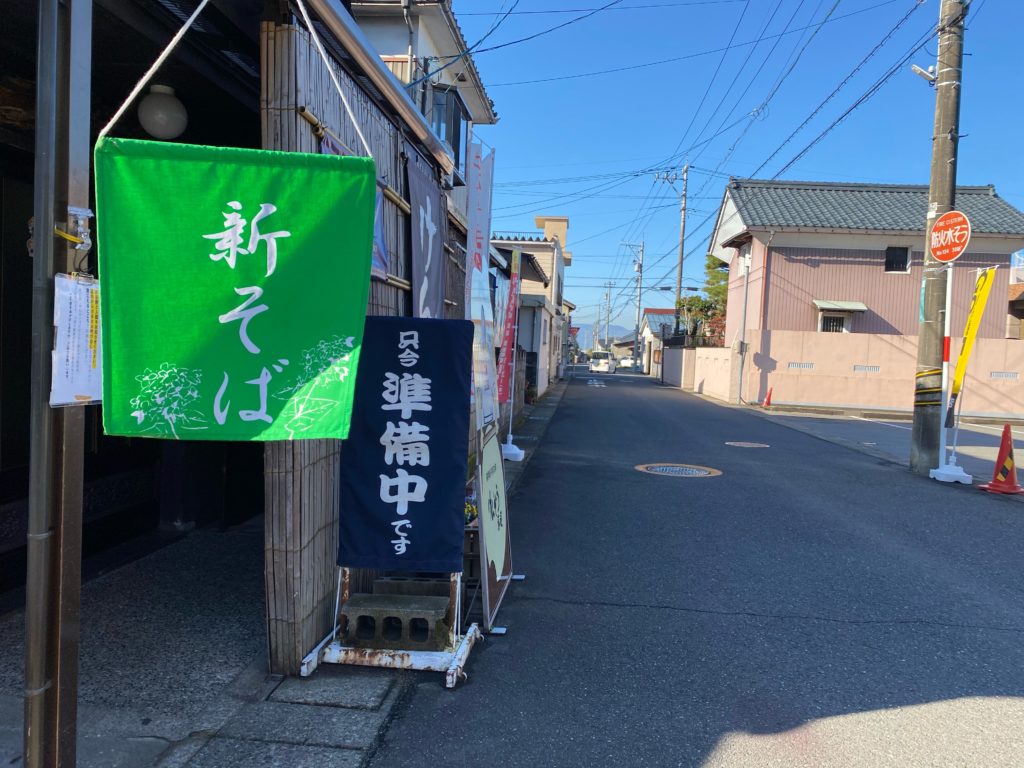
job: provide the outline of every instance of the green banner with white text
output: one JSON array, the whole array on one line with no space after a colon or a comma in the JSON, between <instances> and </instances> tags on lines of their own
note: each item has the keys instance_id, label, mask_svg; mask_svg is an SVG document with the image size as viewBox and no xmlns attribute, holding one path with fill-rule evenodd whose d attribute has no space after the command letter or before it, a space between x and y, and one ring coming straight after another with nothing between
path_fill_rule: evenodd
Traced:
<instances>
[{"instance_id":1,"label":"green banner with white text","mask_svg":"<svg viewBox=\"0 0 1024 768\"><path fill-rule=\"evenodd\" d=\"M373 159L200 146L105 138L95 148L97 226L103 345L103 419L107 434L175 439L232 440L281 440L347 437L368 294L374 216L375 170Z\"/></svg>"}]
</instances>

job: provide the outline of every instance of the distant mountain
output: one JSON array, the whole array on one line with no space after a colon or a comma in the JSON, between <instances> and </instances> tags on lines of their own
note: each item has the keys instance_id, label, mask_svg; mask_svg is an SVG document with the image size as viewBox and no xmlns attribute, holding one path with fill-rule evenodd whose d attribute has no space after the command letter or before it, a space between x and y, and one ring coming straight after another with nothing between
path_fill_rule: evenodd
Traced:
<instances>
[{"instance_id":1,"label":"distant mountain","mask_svg":"<svg viewBox=\"0 0 1024 768\"><path fill-rule=\"evenodd\" d=\"M576 322L574 319L574 325L579 325L580 330L576 339L581 350L589 350L593 348L593 339L594 325L593 321L587 322ZM632 335L633 333L633 328L627 328L622 326L611 324L608 330L612 340ZM604 341L605 330L603 324L599 328L600 341Z\"/></svg>"}]
</instances>

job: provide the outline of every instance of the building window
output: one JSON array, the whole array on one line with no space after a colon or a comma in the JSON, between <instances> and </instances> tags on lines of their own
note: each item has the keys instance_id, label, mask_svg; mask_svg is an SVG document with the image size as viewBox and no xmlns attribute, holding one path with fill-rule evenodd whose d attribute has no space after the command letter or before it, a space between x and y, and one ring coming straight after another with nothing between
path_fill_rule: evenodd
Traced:
<instances>
[{"instance_id":1,"label":"building window","mask_svg":"<svg viewBox=\"0 0 1024 768\"><path fill-rule=\"evenodd\" d=\"M907 247L887 247L885 259L885 273L900 273L907 274L910 270L910 249Z\"/></svg>"},{"instance_id":2,"label":"building window","mask_svg":"<svg viewBox=\"0 0 1024 768\"><path fill-rule=\"evenodd\" d=\"M456 183L464 183L465 175L465 154L468 143L468 113L456 87L433 86L431 117L430 118L433 130L452 152L455 161Z\"/></svg>"},{"instance_id":3,"label":"building window","mask_svg":"<svg viewBox=\"0 0 1024 768\"><path fill-rule=\"evenodd\" d=\"M847 316L840 314L822 314L821 319L821 332L837 332L839 333L848 332L847 321Z\"/></svg>"}]
</instances>

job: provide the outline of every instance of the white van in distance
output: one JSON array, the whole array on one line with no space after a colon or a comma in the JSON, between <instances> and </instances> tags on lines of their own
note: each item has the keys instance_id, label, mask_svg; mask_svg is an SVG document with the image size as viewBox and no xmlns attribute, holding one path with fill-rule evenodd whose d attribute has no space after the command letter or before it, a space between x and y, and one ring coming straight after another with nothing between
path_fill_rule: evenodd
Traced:
<instances>
[{"instance_id":1,"label":"white van in distance","mask_svg":"<svg viewBox=\"0 0 1024 768\"><path fill-rule=\"evenodd\" d=\"M589 372L593 372L614 373L616 369L616 361L609 352L600 351L596 351L590 354Z\"/></svg>"}]
</instances>

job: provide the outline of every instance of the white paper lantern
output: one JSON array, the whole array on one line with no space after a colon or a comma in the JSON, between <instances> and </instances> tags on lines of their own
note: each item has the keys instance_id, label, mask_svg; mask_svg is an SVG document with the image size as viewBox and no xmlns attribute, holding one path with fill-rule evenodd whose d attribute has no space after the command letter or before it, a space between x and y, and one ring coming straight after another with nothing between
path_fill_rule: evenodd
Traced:
<instances>
[{"instance_id":1,"label":"white paper lantern","mask_svg":"<svg viewBox=\"0 0 1024 768\"><path fill-rule=\"evenodd\" d=\"M138 119L145 131L155 138L165 140L175 139L183 133L188 123L187 111L182 103L176 96L173 88L160 85L151 85L148 93L138 105Z\"/></svg>"}]
</instances>

